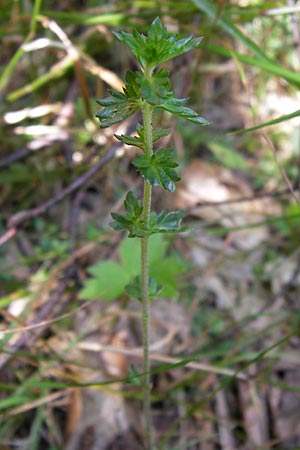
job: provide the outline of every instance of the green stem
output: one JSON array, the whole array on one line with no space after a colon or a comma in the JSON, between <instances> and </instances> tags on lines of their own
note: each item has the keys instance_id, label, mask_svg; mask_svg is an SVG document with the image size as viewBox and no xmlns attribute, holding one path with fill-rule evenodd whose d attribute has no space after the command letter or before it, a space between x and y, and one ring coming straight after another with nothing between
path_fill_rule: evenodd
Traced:
<instances>
[{"instance_id":1,"label":"green stem","mask_svg":"<svg viewBox=\"0 0 300 450\"><path fill-rule=\"evenodd\" d=\"M150 314L149 289L149 238L147 236L141 239L141 267L142 301L142 314L143 336L143 377L142 381L143 387L144 412L146 424L146 434L147 450L153 450L153 431L152 426L151 403L150 369L149 348ZM153 153L153 141L152 118L152 108L149 104L145 103L143 110L143 118L145 141L145 152L147 156L151 156ZM151 201L152 187L145 179L144 184L143 211L143 219L146 225L149 226L151 207ZM149 76L151 76L151 72L149 72Z\"/></svg>"}]
</instances>

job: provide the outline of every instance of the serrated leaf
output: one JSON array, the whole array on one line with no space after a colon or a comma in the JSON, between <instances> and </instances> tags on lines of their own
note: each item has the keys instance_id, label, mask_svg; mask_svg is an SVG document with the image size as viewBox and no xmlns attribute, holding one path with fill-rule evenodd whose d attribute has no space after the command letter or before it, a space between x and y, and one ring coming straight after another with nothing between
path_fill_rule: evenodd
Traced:
<instances>
[{"instance_id":1,"label":"serrated leaf","mask_svg":"<svg viewBox=\"0 0 300 450\"><path fill-rule=\"evenodd\" d=\"M141 174L151 185L156 186L160 186L169 191L174 192L176 188L175 186L175 182L181 180L174 169L178 164L171 159L174 153L173 149L159 149L155 154L150 157L143 155L135 159L133 163Z\"/></svg>"},{"instance_id":2,"label":"serrated leaf","mask_svg":"<svg viewBox=\"0 0 300 450\"><path fill-rule=\"evenodd\" d=\"M144 152L144 139L145 141L144 134L144 129L142 125L138 124L136 129L137 135L137 136L117 135L115 135L115 137L124 143L128 145L132 145L142 149Z\"/></svg>"},{"instance_id":3,"label":"serrated leaf","mask_svg":"<svg viewBox=\"0 0 300 450\"><path fill-rule=\"evenodd\" d=\"M118 264L112 261L104 261L106 262L101 262L96 265L91 267L88 271L94 276L87 280L84 287L80 293L80 298L87 299L91 299L110 300L119 297L124 291L126 284L130 281L130 276L124 268Z\"/></svg>"},{"instance_id":4,"label":"serrated leaf","mask_svg":"<svg viewBox=\"0 0 300 450\"><path fill-rule=\"evenodd\" d=\"M140 200L131 192L130 190L126 196L124 203L125 209L129 215L130 215L135 218L138 218L141 214L143 210L143 207Z\"/></svg>"},{"instance_id":5,"label":"serrated leaf","mask_svg":"<svg viewBox=\"0 0 300 450\"><path fill-rule=\"evenodd\" d=\"M104 128L116 124L134 114L141 106L141 100L140 83L139 79L142 75L141 73L128 71L126 75L126 83L122 93L112 89L108 91L111 96L107 98L97 100L97 103L104 108L96 112L96 116L100 121L101 127Z\"/></svg>"},{"instance_id":6,"label":"serrated leaf","mask_svg":"<svg viewBox=\"0 0 300 450\"><path fill-rule=\"evenodd\" d=\"M132 35L123 31L114 34L115 36L129 48L136 57L143 69L148 65L154 68L155 67L160 64L200 46L202 38L194 38L191 36L182 38L176 34L169 33L162 23L160 19L156 18L152 23L149 29L147 36L139 33L135 30L133 31Z\"/></svg>"},{"instance_id":7,"label":"serrated leaf","mask_svg":"<svg viewBox=\"0 0 300 450\"><path fill-rule=\"evenodd\" d=\"M154 143L160 139L161 138L167 136L170 132L172 130L168 129L163 129L159 128L159 129L154 130L153 135L153 141Z\"/></svg>"},{"instance_id":8,"label":"serrated leaf","mask_svg":"<svg viewBox=\"0 0 300 450\"><path fill-rule=\"evenodd\" d=\"M119 135L114 134L116 138L122 142L128 145L135 146L145 151L145 147L144 140L145 142L144 131L142 125L138 124L137 127L137 136ZM170 132L170 129L158 129L153 131L153 143L157 142L160 138L167 136Z\"/></svg>"},{"instance_id":9,"label":"serrated leaf","mask_svg":"<svg viewBox=\"0 0 300 450\"><path fill-rule=\"evenodd\" d=\"M123 230L127 230L129 233L129 237L143 237L148 234L141 216L143 210L143 206L136 196L130 191L129 191L125 199L124 204L126 212L125 214L111 213L111 217L115 220L109 224L114 229L118 231Z\"/></svg>"},{"instance_id":10,"label":"serrated leaf","mask_svg":"<svg viewBox=\"0 0 300 450\"><path fill-rule=\"evenodd\" d=\"M125 214L111 213L111 215L114 220L110 225L114 230L128 230L130 238L136 237L143 238L141 237L149 236L155 233L160 233L184 231L180 226L183 215L183 211L175 211L171 212L163 211L157 215L153 210L150 214L149 226L147 227L142 217L143 208L139 199L130 191L129 191L125 199L124 204L126 212Z\"/></svg>"},{"instance_id":11,"label":"serrated leaf","mask_svg":"<svg viewBox=\"0 0 300 450\"><path fill-rule=\"evenodd\" d=\"M164 69L160 69L152 75L150 79L144 77L140 79L141 92L142 96L149 104L156 105L160 104L162 100L167 98L173 95L170 89L170 85L169 72Z\"/></svg>"},{"instance_id":12,"label":"serrated leaf","mask_svg":"<svg viewBox=\"0 0 300 450\"><path fill-rule=\"evenodd\" d=\"M129 296L137 299L141 301L142 299L141 279L140 276L136 276L125 288L126 292ZM157 296L160 292L162 288L162 287L158 285L157 281L153 278L150 277L149 282L149 287L148 285L149 292L148 292L150 300Z\"/></svg>"},{"instance_id":13,"label":"serrated leaf","mask_svg":"<svg viewBox=\"0 0 300 450\"><path fill-rule=\"evenodd\" d=\"M186 229L181 227L181 223L183 216L183 211L173 211L171 212L163 211L157 215L155 212L151 212L150 217L150 223L149 230L148 234L161 233L171 233L183 231Z\"/></svg>"},{"instance_id":14,"label":"serrated leaf","mask_svg":"<svg viewBox=\"0 0 300 450\"><path fill-rule=\"evenodd\" d=\"M158 214L157 216L156 223L156 227L161 231L167 232L171 232L180 231L181 227L181 222L184 214L183 211L176 210L178 211L174 211L168 212L164 211Z\"/></svg>"},{"instance_id":15,"label":"serrated leaf","mask_svg":"<svg viewBox=\"0 0 300 450\"><path fill-rule=\"evenodd\" d=\"M186 103L187 99L179 99L172 97L174 98L169 98L165 101L161 103L158 107L167 111L175 115L183 118L199 125L208 125L211 123L204 118L199 116L196 112L189 108L183 105Z\"/></svg>"},{"instance_id":16,"label":"serrated leaf","mask_svg":"<svg viewBox=\"0 0 300 450\"><path fill-rule=\"evenodd\" d=\"M132 146L138 147L144 151L144 142L139 138L141 137L136 136L120 135L116 135L115 133L115 137L119 140L127 145Z\"/></svg>"},{"instance_id":17,"label":"serrated leaf","mask_svg":"<svg viewBox=\"0 0 300 450\"><path fill-rule=\"evenodd\" d=\"M102 128L108 127L117 123L127 118L136 112L139 107L139 101L136 99L129 100L124 94L111 90L111 97L97 101L103 108L96 113L96 117L100 120L100 124Z\"/></svg>"}]
</instances>

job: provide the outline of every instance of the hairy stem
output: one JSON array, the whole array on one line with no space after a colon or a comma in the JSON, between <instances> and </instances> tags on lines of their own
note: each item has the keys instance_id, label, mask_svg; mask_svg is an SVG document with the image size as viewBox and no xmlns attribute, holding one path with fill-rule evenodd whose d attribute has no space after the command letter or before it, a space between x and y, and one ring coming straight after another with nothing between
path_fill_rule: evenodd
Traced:
<instances>
[{"instance_id":1,"label":"hairy stem","mask_svg":"<svg viewBox=\"0 0 300 450\"><path fill-rule=\"evenodd\" d=\"M149 349L149 335L150 323L149 318L150 314L149 293L149 238L147 236L141 239L141 273L142 295L142 313L143 335L143 373L144 373L142 381L143 385L143 392L144 410L146 425L146 430L147 450L153 450L153 432L152 427L151 404L150 368ZM152 108L149 104L145 103L143 110L143 118L145 141L145 151L147 156L151 156L153 152ZM147 226L149 226L149 222L151 209L151 199L152 187L145 179L144 184L143 211L143 218Z\"/></svg>"}]
</instances>

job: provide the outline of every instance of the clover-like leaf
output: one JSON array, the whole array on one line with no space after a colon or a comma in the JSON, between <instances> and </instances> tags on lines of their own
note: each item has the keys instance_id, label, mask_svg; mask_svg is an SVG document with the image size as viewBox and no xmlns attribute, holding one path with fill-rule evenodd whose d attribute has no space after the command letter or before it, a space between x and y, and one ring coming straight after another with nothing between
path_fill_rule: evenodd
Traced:
<instances>
[{"instance_id":1,"label":"clover-like leaf","mask_svg":"<svg viewBox=\"0 0 300 450\"><path fill-rule=\"evenodd\" d=\"M160 186L169 191L174 192L176 188L175 186L175 182L181 180L174 169L179 165L173 161L172 157L174 153L174 149L159 149L155 154L150 157L143 155L135 159L133 163L141 174L151 185L156 186Z\"/></svg>"},{"instance_id":2,"label":"clover-like leaf","mask_svg":"<svg viewBox=\"0 0 300 450\"><path fill-rule=\"evenodd\" d=\"M191 36L182 39L179 35L169 33L162 23L160 19L156 18L152 23L149 29L147 36L139 33L135 30L133 31L132 35L123 31L116 33L114 35L131 50L139 62L142 68L144 68L148 65L154 68L160 64L200 46L203 37L195 38Z\"/></svg>"}]
</instances>

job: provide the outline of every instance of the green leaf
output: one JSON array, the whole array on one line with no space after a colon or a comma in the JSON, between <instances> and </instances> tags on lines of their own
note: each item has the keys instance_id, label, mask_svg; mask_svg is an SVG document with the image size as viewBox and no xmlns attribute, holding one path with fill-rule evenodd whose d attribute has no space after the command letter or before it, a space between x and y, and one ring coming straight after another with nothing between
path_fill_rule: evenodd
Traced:
<instances>
[{"instance_id":1,"label":"green leaf","mask_svg":"<svg viewBox=\"0 0 300 450\"><path fill-rule=\"evenodd\" d=\"M140 276L136 276L125 288L126 292L130 297L136 298L141 301L142 299L141 278ZM158 285L157 281L153 278L150 277L148 290L149 288L149 298L152 299L156 297L160 292L162 288L162 287Z\"/></svg>"},{"instance_id":2,"label":"green leaf","mask_svg":"<svg viewBox=\"0 0 300 450\"><path fill-rule=\"evenodd\" d=\"M84 287L80 293L80 298L85 299L91 299L110 300L119 297L124 291L126 285L130 279L130 274L120 265L112 261L105 261L91 267L88 271L93 277L87 280Z\"/></svg>"},{"instance_id":3,"label":"green leaf","mask_svg":"<svg viewBox=\"0 0 300 450\"><path fill-rule=\"evenodd\" d=\"M246 159L240 154L233 150L232 149L229 143L224 142L220 141L215 141L211 139L207 143L208 147L219 161L225 166L230 168L235 169L245 170L249 168L249 164L248 164Z\"/></svg>"},{"instance_id":4,"label":"green leaf","mask_svg":"<svg viewBox=\"0 0 300 450\"><path fill-rule=\"evenodd\" d=\"M207 43L206 50L220 55L229 58L234 58L237 60L250 65L254 67L258 67L272 74L279 75L285 79L294 86L298 87L300 86L299 73L288 69L277 63L275 61L271 62L267 61L264 58L260 59L256 57L249 56L238 52L232 49L228 49L212 43Z\"/></svg>"},{"instance_id":5,"label":"green leaf","mask_svg":"<svg viewBox=\"0 0 300 450\"><path fill-rule=\"evenodd\" d=\"M224 13L219 14L220 11L219 8L214 5L212 1L208 0L192 0L195 5L209 17L211 18L214 24L216 23L225 31L234 38L237 42L241 42L247 48L252 51L256 58L256 59L261 60L268 62L272 64L274 63L263 51L254 41L249 38L237 27L228 19Z\"/></svg>"},{"instance_id":6,"label":"green leaf","mask_svg":"<svg viewBox=\"0 0 300 450\"><path fill-rule=\"evenodd\" d=\"M171 233L183 231L186 229L181 227L181 223L183 216L183 211L173 211L171 212L163 211L157 215L155 212L151 212L150 217L150 221L149 234L160 233Z\"/></svg>"},{"instance_id":7,"label":"green leaf","mask_svg":"<svg viewBox=\"0 0 300 450\"><path fill-rule=\"evenodd\" d=\"M130 239L124 238L119 247L119 252L120 264L110 261L102 261L89 268L88 271L91 277L86 280L84 288L80 291L80 298L85 299L91 299L108 300L115 299L121 295L126 291L131 296L140 299L141 295L140 280L140 243L138 239ZM149 255L150 277L149 287L150 297L155 298L160 292L164 295L176 295L178 284L178 274L187 269L185 261L175 255L165 256L168 248L168 241L160 235L154 235L149 237Z\"/></svg>"},{"instance_id":8,"label":"green leaf","mask_svg":"<svg viewBox=\"0 0 300 450\"><path fill-rule=\"evenodd\" d=\"M174 192L176 188L175 186L175 182L181 180L174 169L178 164L171 159L174 154L174 149L159 149L155 154L150 157L143 155L135 159L133 163L138 169L141 174L151 185L156 186L160 186L169 191Z\"/></svg>"},{"instance_id":9,"label":"green leaf","mask_svg":"<svg viewBox=\"0 0 300 450\"><path fill-rule=\"evenodd\" d=\"M137 127L136 132L137 130L137 136L119 135L114 134L116 138L127 145L129 145L137 147L145 151L144 148L144 132L142 124L138 124Z\"/></svg>"},{"instance_id":10,"label":"green leaf","mask_svg":"<svg viewBox=\"0 0 300 450\"><path fill-rule=\"evenodd\" d=\"M188 269L188 264L183 259L179 257L175 254L172 255L164 258L158 261L157 261L155 265L151 266L151 274L157 282L163 286L161 290L160 295L166 297L175 297L178 292L178 287L180 279L178 276Z\"/></svg>"},{"instance_id":11,"label":"green leaf","mask_svg":"<svg viewBox=\"0 0 300 450\"><path fill-rule=\"evenodd\" d=\"M159 234L153 234L149 239L149 261L150 271L153 269L151 268L156 266L158 261L161 261L164 257L168 247L168 240L167 240L165 235Z\"/></svg>"},{"instance_id":12,"label":"green leaf","mask_svg":"<svg viewBox=\"0 0 300 450\"><path fill-rule=\"evenodd\" d=\"M126 144L129 145L135 146L145 151L145 146L144 141L145 143L144 129L142 125L138 123L137 128L137 136L117 135L115 135L116 138ZM164 137L168 135L170 131L169 129L158 129L153 132L153 141L154 143L158 141L161 137Z\"/></svg>"},{"instance_id":13,"label":"green leaf","mask_svg":"<svg viewBox=\"0 0 300 450\"><path fill-rule=\"evenodd\" d=\"M140 79L141 91L142 97L149 103L153 105L159 105L162 99L165 99L174 95L170 90L170 75L168 71L164 69L160 69L152 75L150 79L144 77Z\"/></svg>"},{"instance_id":14,"label":"green leaf","mask_svg":"<svg viewBox=\"0 0 300 450\"><path fill-rule=\"evenodd\" d=\"M99 119L102 128L108 127L117 123L127 118L136 112L140 108L142 99L140 85L144 75L138 72L127 71L125 79L126 83L122 93L112 89L107 90L111 96L107 98L97 100L97 103L104 107L96 113L96 117Z\"/></svg>"},{"instance_id":15,"label":"green leaf","mask_svg":"<svg viewBox=\"0 0 300 450\"><path fill-rule=\"evenodd\" d=\"M96 113L96 117L100 120L101 127L103 128L108 127L117 123L127 118L136 112L139 107L139 100L136 98L129 98L124 94L117 91L111 89L110 92L111 96L105 99L96 100L103 108Z\"/></svg>"},{"instance_id":16,"label":"green leaf","mask_svg":"<svg viewBox=\"0 0 300 450\"><path fill-rule=\"evenodd\" d=\"M138 218L141 214L143 210L143 207L139 199L130 191L129 191L125 199L124 203L125 209L129 215L130 215L134 218Z\"/></svg>"},{"instance_id":17,"label":"green leaf","mask_svg":"<svg viewBox=\"0 0 300 450\"><path fill-rule=\"evenodd\" d=\"M139 33L135 30L130 34L123 31L114 33L116 37L128 47L133 53L144 70L147 65L154 68L160 64L200 46L203 37L195 38L191 36L182 38L176 34L169 33L162 23L160 19L156 18L152 23L149 29L147 36Z\"/></svg>"},{"instance_id":18,"label":"green leaf","mask_svg":"<svg viewBox=\"0 0 300 450\"><path fill-rule=\"evenodd\" d=\"M143 209L141 203L134 194L130 191L127 195L124 203L126 212L125 214L111 213L111 215L114 221L110 223L111 227L116 230L127 230L129 233L128 237L132 238L137 237L142 238L157 233L171 233L186 230L180 226L183 215L183 211L175 211L171 212L163 211L158 214L151 211L149 223L149 227L147 227L142 217L141 217Z\"/></svg>"},{"instance_id":19,"label":"green leaf","mask_svg":"<svg viewBox=\"0 0 300 450\"><path fill-rule=\"evenodd\" d=\"M132 238L134 239L123 239L119 247L120 260L123 266L126 267L127 272L132 276L137 276L140 271L140 258L141 260L140 253L141 253L140 246L140 239Z\"/></svg>"},{"instance_id":20,"label":"green leaf","mask_svg":"<svg viewBox=\"0 0 300 450\"><path fill-rule=\"evenodd\" d=\"M184 106L187 100L188 99L179 99L172 97L174 98L170 98L158 105L158 107L167 111L173 114L183 118L199 125L209 125L210 123L204 118L199 116L196 112L189 108Z\"/></svg>"},{"instance_id":21,"label":"green leaf","mask_svg":"<svg viewBox=\"0 0 300 450\"><path fill-rule=\"evenodd\" d=\"M300 116L300 110L297 110L293 112L293 113L281 116L266 122L264 122L254 126L233 131L229 133L230 135L241 134L254 131L263 128L270 126L277 125L275 124L281 123Z\"/></svg>"},{"instance_id":22,"label":"green leaf","mask_svg":"<svg viewBox=\"0 0 300 450\"><path fill-rule=\"evenodd\" d=\"M126 214L122 215L117 213L111 213L111 217L115 220L110 224L113 229L118 230L125 230L129 231L129 237L143 237L148 234L141 216L143 209L141 202L137 198L130 190L125 199L124 203Z\"/></svg>"}]
</instances>

